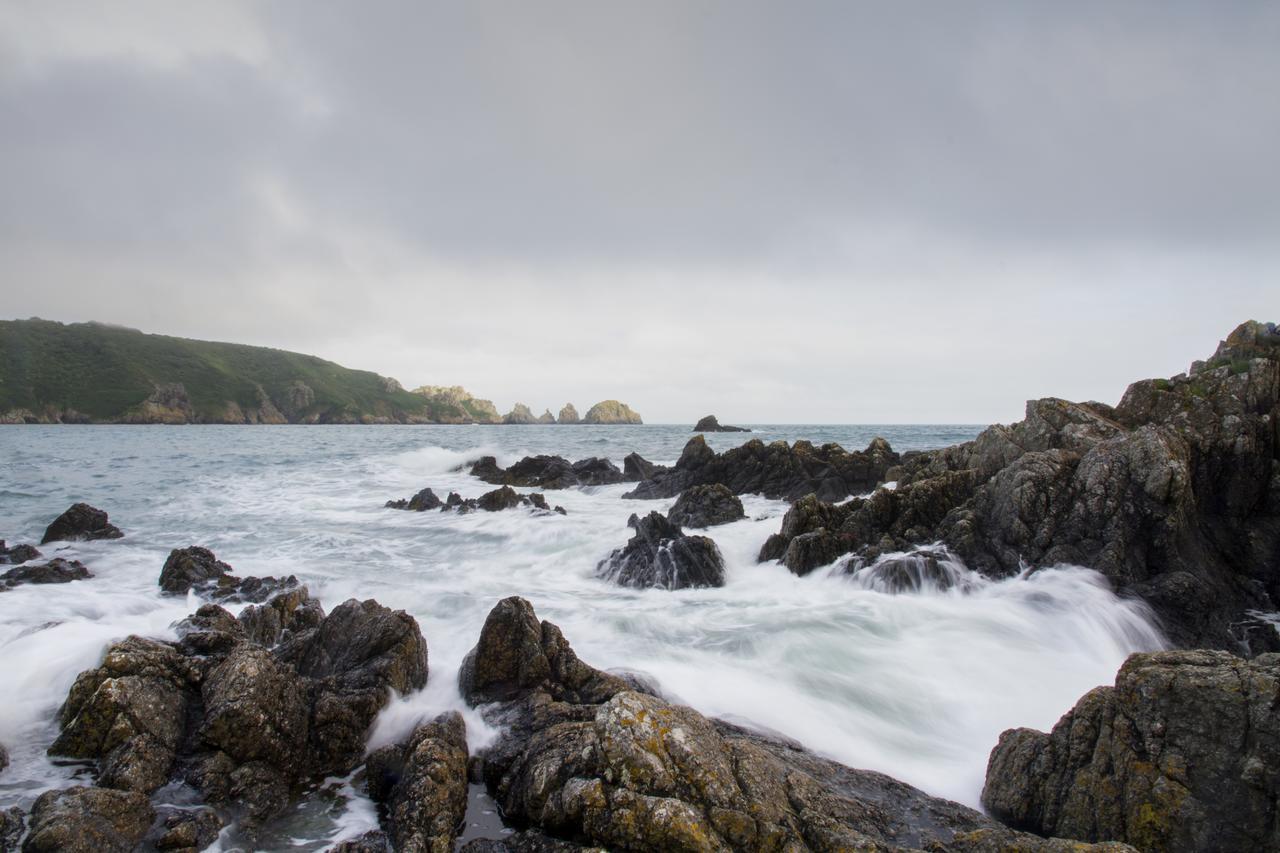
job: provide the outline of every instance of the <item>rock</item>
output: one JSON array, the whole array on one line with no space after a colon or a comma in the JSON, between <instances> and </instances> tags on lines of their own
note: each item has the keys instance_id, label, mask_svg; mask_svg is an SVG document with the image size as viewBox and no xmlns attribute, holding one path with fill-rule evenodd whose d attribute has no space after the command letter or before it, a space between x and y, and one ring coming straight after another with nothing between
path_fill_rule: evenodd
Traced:
<instances>
[{"instance_id":1,"label":"rock","mask_svg":"<svg viewBox=\"0 0 1280 853\"><path fill-rule=\"evenodd\" d=\"M42 556L40 551L30 545L23 544L7 547L4 540L0 540L0 565L16 565L36 559Z\"/></svg>"},{"instance_id":2,"label":"rock","mask_svg":"<svg viewBox=\"0 0 1280 853\"><path fill-rule=\"evenodd\" d=\"M455 710L415 729L406 744L384 748L370 757L371 769L367 771L370 797L385 807L387 833L396 851L431 851L435 853L452 853L456 837L465 817L468 795L468 756L465 727L462 717Z\"/></svg>"},{"instance_id":3,"label":"rock","mask_svg":"<svg viewBox=\"0 0 1280 853\"><path fill-rule=\"evenodd\" d=\"M623 481L623 474L610 460L598 457L590 457L573 463L572 468L573 473L579 485L590 486L615 484Z\"/></svg>"},{"instance_id":4,"label":"rock","mask_svg":"<svg viewBox=\"0 0 1280 853\"><path fill-rule=\"evenodd\" d=\"M22 848L27 853L129 853L143 838L155 817L155 812L146 796L134 792L88 787L73 787L44 793L33 804L30 821L30 832Z\"/></svg>"},{"instance_id":5,"label":"rock","mask_svg":"<svg viewBox=\"0 0 1280 853\"><path fill-rule=\"evenodd\" d=\"M522 496L507 485L498 489L485 493L478 499L477 504L480 509L487 511L499 511L516 507L522 504Z\"/></svg>"},{"instance_id":6,"label":"rock","mask_svg":"<svg viewBox=\"0 0 1280 853\"><path fill-rule=\"evenodd\" d=\"M965 567L950 552L944 549L922 549L906 554L888 556L868 565L856 559L842 569L855 583L863 588L889 594L940 592L956 589L966 593L974 588L977 575Z\"/></svg>"},{"instance_id":7,"label":"rock","mask_svg":"<svg viewBox=\"0 0 1280 853\"><path fill-rule=\"evenodd\" d=\"M112 539L122 538L123 534L117 527L109 523L107 513L84 503L76 503L51 523L46 530L40 544L46 544L53 541L66 541Z\"/></svg>"},{"instance_id":8,"label":"rock","mask_svg":"<svg viewBox=\"0 0 1280 853\"><path fill-rule=\"evenodd\" d=\"M1085 695L1048 734L1028 729L1006 730L991 755L982 801L993 815L1015 828L1079 839L1125 841L1144 851L1262 850L1280 847L1274 808L1280 788L1280 724L1274 710L1280 698L1280 656L1267 653L1250 662L1224 652L1184 651L1133 655L1121 667L1113 687L1100 687Z\"/></svg>"},{"instance_id":9,"label":"rock","mask_svg":"<svg viewBox=\"0 0 1280 853\"><path fill-rule=\"evenodd\" d=\"M503 419L503 424L531 425L538 422L529 407L522 403L516 403L511 411Z\"/></svg>"},{"instance_id":10,"label":"rock","mask_svg":"<svg viewBox=\"0 0 1280 853\"><path fill-rule=\"evenodd\" d=\"M7 749L0 743L0 773L9 765L10 761L9 755Z\"/></svg>"},{"instance_id":11,"label":"rock","mask_svg":"<svg viewBox=\"0 0 1280 853\"><path fill-rule=\"evenodd\" d=\"M668 520L677 526L703 528L719 525L745 518L745 513L741 500L726 487L717 483L691 487L682 493L667 515Z\"/></svg>"},{"instance_id":12,"label":"rock","mask_svg":"<svg viewBox=\"0 0 1280 853\"><path fill-rule=\"evenodd\" d=\"M602 485L622 482L623 474L607 459L593 457L572 463L560 456L540 455L521 459L505 470L497 466L494 457L483 457L473 464L469 473L491 484L550 489L561 489L581 485Z\"/></svg>"},{"instance_id":13,"label":"rock","mask_svg":"<svg viewBox=\"0 0 1280 853\"><path fill-rule=\"evenodd\" d=\"M391 850L390 841L385 833L380 830L371 830L356 838L343 841L327 849L326 853L386 853Z\"/></svg>"},{"instance_id":14,"label":"rock","mask_svg":"<svg viewBox=\"0 0 1280 853\"><path fill-rule=\"evenodd\" d=\"M466 423L495 424L502 423L502 418L493 403L489 400L476 398L462 386L422 386L411 392L429 398L435 405L435 420L441 423L462 424Z\"/></svg>"},{"instance_id":15,"label":"rock","mask_svg":"<svg viewBox=\"0 0 1280 853\"><path fill-rule=\"evenodd\" d=\"M163 824L164 832L155 842L156 849L163 851L201 851L210 846L217 838L223 826L222 820L212 808L200 807L193 809L183 809L174 812L165 817Z\"/></svg>"},{"instance_id":16,"label":"rock","mask_svg":"<svg viewBox=\"0 0 1280 853\"><path fill-rule=\"evenodd\" d=\"M26 816L20 808L15 806L7 809L0 810L0 852L9 853L20 849L20 842L26 831Z\"/></svg>"},{"instance_id":17,"label":"rock","mask_svg":"<svg viewBox=\"0 0 1280 853\"><path fill-rule=\"evenodd\" d=\"M86 579L94 576L80 561L55 558L43 564L19 566L0 574L0 589L9 588L23 584L54 584Z\"/></svg>"},{"instance_id":18,"label":"rock","mask_svg":"<svg viewBox=\"0 0 1280 853\"><path fill-rule=\"evenodd\" d=\"M695 435L686 445L674 468L656 470L623 497L648 499L673 497L692 486L721 483L735 494L758 493L770 498L796 500L812 492L824 500L840 500L850 495L870 492L884 481L885 473L901 460L881 438L873 441L864 452L849 452L834 443L817 448L805 440L789 445L779 440L767 445L757 438L717 455L700 435Z\"/></svg>"},{"instance_id":19,"label":"rock","mask_svg":"<svg viewBox=\"0 0 1280 853\"><path fill-rule=\"evenodd\" d=\"M388 501L385 506L389 508L420 512L437 509L441 507L443 503L430 488L424 488L407 500Z\"/></svg>"},{"instance_id":20,"label":"rock","mask_svg":"<svg viewBox=\"0 0 1280 853\"><path fill-rule=\"evenodd\" d=\"M529 603L515 597L501 602L490 615L459 683L470 704L487 703L481 713L504 726L496 741L475 759L476 769L508 822L536 833L525 847L518 836L495 842L472 842L476 851L577 849L550 844L574 843L620 850L751 851L948 849L949 841L973 832L1000 839L1006 851L1088 850L1009 831L974 810L926 794L881 774L851 769L806 752L797 744L760 735L629 688L624 682L581 663L554 624L539 623ZM589 691L566 689L553 660L571 659L574 682L594 685ZM555 658L547 656L547 636L554 638ZM984 839L975 838L967 849L980 850Z\"/></svg>"},{"instance_id":21,"label":"rock","mask_svg":"<svg viewBox=\"0 0 1280 853\"><path fill-rule=\"evenodd\" d=\"M555 416L547 408L543 414L538 417L537 422L538 424L547 425L553 425L557 423Z\"/></svg>"},{"instance_id":22,"label":"rock","mask_svg":"<svg viewBox=\"0 0 1280 853\"><path fill-rule=\"evenodd\" d=\"M718 587L724 585L724 568L723 559L713 541L704 536L689 536L659 513L652 512L642 520L633 514L627 523L637 531L624 548L616 550L596 567L599 574L624 586L675 589L694 587Z\"/></svg>"},{"instance_id":23,"label":"rock","mask_svg":"<svg viewBox=\"0 0 1280 853\"><path fill-rule=\"evenodd\" d=\"M657 472L668 470L662 466L658 466L646 460L637 453L633 452L624 458L623 481L630 482L637 482L652 479Z\"/></svg>"},{"instance_id":24,"label":"rock","mask_svg":"<svg viewBox=\"0 0 1280 853\"><path fill-rule=\"evenodd\" d=\"M1117 407L1049 398L1028 402L1024 420L1011 426L991 426L970 443L902 458L892 473L899 487L853 500L806 520L789 518L761 552L761 559L782 558L795 536L815 534L785 563L803 571L807 552L850 554L869 565L882 555L940 542L974 569L998 578L1060 563L1083 565L1104 574L1118 593L1147 601L1175 645L1223 648L1250 654L1280 648L1250 613L1280 610L1280 430L1280 344L1270 325L1251 323L1234 330L1210 361L1198 364L1190 374L1132 383Z\"/></svg>"},{"instance_id":25,"label":"rock","mask_svg":"<svg viewBox=\"0 0 1280 853\"><path fill-rule=\"evenodd\" d=\"M578 412L572 403L566 403L559 413L557 420L558 423L563 425L570 424L580 424L580 418Z\"/></svg>"},{"instance_id":26,"label":"rock","mask_svg":"<svg viewBox=\"0 0 1280 853\"><path fill-rule=\"evenodd\" d=\"M693 430L695 432L750 432L752 430L735 426L723 425L719 424L718 419L713 415L707 415L698 421Z\"/></svg>"},{"instance_id":27,"label":"rock","mask_svg":"<svg viewBox=\"0 0 1280 853\"><path fill-rule=\"evenodd\" d=\"M289 638L291 634L319 627L325 615L319 602L310 596L307 587L299 586L277 594L264 604L246 606L235 619L248 640L267 647L271 647Z\"/></svg>"},{"instance_id":28,"label":"rock","mask_svg":"<svg viewBox=\"0 0 1280 853\"><path fill-rule=\"evenodd\" d=\"M618 424L631 424L638 425L643 423L640 415L625 404L615 400L608 400L597 403L590 408L581 422L585 424L613 425Z\"/></svg>"},{"instance_id":29,"label":"rock","mask_svg":"<svg viewBox=\"0 0 1280 853\"><path fill-rule=\"evenodd\" d=\"M194 423L198 420L188 394L182 382L173 383L155 383L151 394L143 401L126 412L120 419L122 423L165 424L181 424Z\"/></svg>"},{"instance_id":30,"label":"rock","mask_svg":"<svg viewBox=\"0 0 1280 853\"><path fill-rule=\"evenodd\" d=\"M231 574L232 567L217 558L211 550L197 545L171 551L161 571L158 583L165 594L181 595L193 590L198 594L219 601L262 602L282 592L300 588L296 576L278 578L269 576L241 578Z\"/></svg>"},{"instance_id":31,"label":"rock","mask_svg":"<svg viewBox=\"0 0 1280 853\"><path fill-rule=\"evenodd\" d=\"M605 848L581 845L574 842L554 838L536 830L524 830L496 839L474 839L461 847L459 853L606 853Z\"/></svg>"}]
</instances>

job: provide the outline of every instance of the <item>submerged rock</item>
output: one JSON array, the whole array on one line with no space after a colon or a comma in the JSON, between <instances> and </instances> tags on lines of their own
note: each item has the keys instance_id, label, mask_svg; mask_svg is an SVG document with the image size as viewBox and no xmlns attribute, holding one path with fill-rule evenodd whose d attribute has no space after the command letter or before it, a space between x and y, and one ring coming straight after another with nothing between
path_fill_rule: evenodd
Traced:
<instances>
[{"instance_id":1,"label":"submerged rock","mask_svg":"<svg viewBox=\"0 0 1280 853\"><path fill-rule=\"evenodd\" d=\"M403 499L390 501L385 504L386 508L398 509L419 512L441 508L443 503L430 488L424 488L407 500Z\"/></svg>"},{"instance_id":2,"label":"submerged rock","mask_svg":"<svg viewBox=\"0 0 1280 853\"><path fill-rule=\"evenodd\" d=\"M40 544L46 544L53 541L65 541L111 539L119 539L124 535L117 527L109 523L108 513L85 503L75 503L47 527Z\"/></svg>"},{"instance_id":3,"label":"submerged rock","mask_svg":"<svg viewBox=\"0 0 1280 853\"><path fill-rule=\"evenodd\" d=\"M627 522L636 532L624 548L616 550L596 567L599 574L624 586L675 589L694 587L718 587L724 585L724 563L716 544L708 537L687 535L678 527L656 511L642 519L633 514Z\"/></svg>"},{"instance_id":4,"label":"submerged rock","mask_svg":"<svg viewBox=\"0 0 1280 853\"><path fill-rule=\"evenodd\" d=\"M59 584L94 577L86 566L78 561L55 558L45 563L33 565L24 565L9 570L0 575L0 590L24 584Z\"/></svg>"},{"instance_id":5,"label":"submerged rock","mask_svg":"<svg viewBox=\"0 0 1280 853\"><path fill-rule=\"evenodd\" d=\"M936 798L877 773L851 769L808 753L795 743L757 734L630 688L624 681L580 662L556 626L539 621L527 601L512 597L495 606L459 680L468 703L485 705L481 712L503 727L496 742L477 756L474 767L509 822L531 834L494 842L473 842L476 851L573 850L578 845L638 851L882 850L933 849L1049 851L1088 850L1088 845L1071 846L1005 829L974 810Z\"/></svg>"},{"instance_id":6,"label":"submerged rock","mask_svg":"<svg viewBox=\"0 0 1280 853\"><path fill-rule=\"evenodd\" d=\"M745 513L741 500L726 487L717 483L691 487L682 493L667 515L668 520L677 526L703 528L724 524L745 518Z\"/></svg>"},{"instance_id":7,"label":"submerged rock","mask_svg":"<svg viewBox=\"0 0 1280 853\"><path fill-rule=\"evenodd\" d=\"M42 556L40 551L31 545L23 544L7 547L4 540L0 540L0 565L15 565L37 559Z\"/></svg>"},{"instance_id":8,"label":"submerged rock","mask_svg":"<svg viewBox=\"0 0 1280 853\"><path fill-rule=\"evenodd\" d=\"M725 425L721 425L715 415L707 415L699 420L692 430L695 432L751 432L750 429L735 426Z\"/></svg>"},{"instance_id":9,"label":"submerged rock","mask_svg":"<svg viewBox=\"0 0 1280 853\"><path fill-rule=\"evenodd\" d=\"M171 595L182 595L193 590L199 595L223 602L262 602L282 592L300 588L297 578L293 575L284 578L252 576L241 578L231 574L232 566L216 558L212 550L199 546L190 546L171 551L161 571L158 583L164 593Z\"/></svg>"},{"instance_id":10,"label":"submerged rock","mask_svg":"<svg viewBox=\"0 0 1280 853\"><path fill-rule=\"evenodd\" d=\"M1275 804L1280 793L1280 725L1275 710L1280 698L1280 656L1267 654L1250 662L1223 652L1185 651L1132 655L1120 669L1113 687L1100 687L1085 695L1048 734L1028 729L1006 730L991 755L982 801L992 814L1015 828L1085 840L1123 840L1146 852L1280 849L1280 828L1275 821Z\"/></svg>"},{"instance_id":11,"label":"submerged rock","mask_svg":"<svg viewBox=\"0 0 1280 853\"><path fill-rule=\"evenodd\" d=\"M587 424L607 425L626 424L638 425L643 423L641 416L627 405L616 400L607 400L598 403L591 407L583 418L582 423Z\"/></svg>"},{"instance_id":12,"label":"submerged rock","mask_svg":"<svg viewBox=\"0 0 1280 853\"><path fill-rule=\"evenodd\" d=\"M454 710L416 728L406 743L384 747L371 755L366 764L366 777L369 796L385 808L384 826L395 851L437 851L451 853L466 812L468 793L468 756L465 725L460 714Z\"/></svg>"},{"instance_id":13,"label":"submerged rock","mask_svg":"<svg viewBox=\"0 0 1280 853\"><path fill-rule=\"evenodd\" d=\"M795 500L813 492L825 500L838 500L850 495L869 492L885 480L885 473L901 460L883 439L874 439L865 451L850 452L833 443L817 447L806 441L797 441L792 446L780 440L767 445L757 438L717 455L707 444L703 436L697 435L688 441L675 467L656 470L624 497L649 499L673 497L692 486L721 483L735 494L759 493L769 498Z\"/></svg>"},{"instance_id":14,"label":"submerged rock","mask_svg":"<svg viewBox=\"0 0 1280 853\"><path fill-rule=\"evenodd\" d=\"M32 808L29 834L22 847L25 853L128 853L143 839L156 815L147 797L139 793L91 787L73 787L47 792L37 798Z\"/></svg>"}]
</instances>

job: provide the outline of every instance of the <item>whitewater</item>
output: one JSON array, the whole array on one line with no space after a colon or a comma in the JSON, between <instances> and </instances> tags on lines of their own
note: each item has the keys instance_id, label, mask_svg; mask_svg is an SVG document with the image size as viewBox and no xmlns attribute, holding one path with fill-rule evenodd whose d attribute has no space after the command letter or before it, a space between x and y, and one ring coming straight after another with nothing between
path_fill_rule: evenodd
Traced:
<instances>
[{"instance_id":1,"label":"whitewater","mask_svg":"<svg viewBox=\"0 0 1280 853\"><path fill-rule=\"evenodd\" d=\"M84 763L52 761L44 752L57 734L57 712L78 672L97 665L107 644L130 634L174 638L173 625L198 607L197 599L161 596L156 579L171 548L208 546L240 575L296 575L329 610L349 598L372 599L415 616L429 645L430 681L421 693L395 698L371 731L370 746L391 742L424 718L463 705L456 689L457 670L494 603L510 594L526 597L541 617L559 625L581 659L598 668L634 671L654 681L665 696L709 714L781 734L847 765L881 771L932 793L977 807L988 754L1006 727L1048 728L1090 688L1111 682L1125 656L1165 645L1144 604L1117 598L1098 573L1066 565L992 582L953 562L949 589L927 582L895 595L870 567L848 574L837 564L800 579L775 562L757 564L755 555L789 508L787 502L743 495L747 519L708 530L726 559L724 588L674 591L624 589L597 577L597 563L628 540L630 514L667 510L675 500L623 500L631 484L546 492L568 514L398 512L382 505L425 488L475 497L493 488L466 474L462 464L487 453L505 466L526 455L606 456L618 464L632 450L657 463L673 463L691 434L686 426L108 426L0 427L0 539L36 544L48 523L76 500L103 508L126 534L123 540L42 546L43 555L80 559L95 577L70 584L22 586L0 594L0 742L11 752L12 766L0 774L0 808L29 805L40 792L87 778ZM317 850L376 826L376 812L350 780L335 780L260 840L267 849ZM881 434L901 453L972 439L979 426L763 426L751 434L708 434L711 446L720 451L753 438L836 442L855 450ZM467 711L470 745L480 748L493 734L475 713Z\"/></svg>"}]
</instances>

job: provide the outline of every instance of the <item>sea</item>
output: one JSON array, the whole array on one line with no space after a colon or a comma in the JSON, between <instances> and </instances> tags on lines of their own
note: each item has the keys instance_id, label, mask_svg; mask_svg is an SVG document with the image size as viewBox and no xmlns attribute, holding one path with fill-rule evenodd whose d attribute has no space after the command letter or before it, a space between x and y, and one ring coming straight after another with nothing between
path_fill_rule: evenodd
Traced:
<instances>
[{"instance_id":1,"label":"sea","mask_svg":"<svg viewBox=\"0 0 1280 853\"><path fill-rule=\"evenodd\" d=\"M57 712L77 674L98 664L108 644L132 634L172 640L176 623L200 606L196 597L162 597L156 580L171 548L207 546L242 575L296 575L328 610L350 598L372 599L415 616L428 642L430 674L425 690L393 698L370 731L370 749L405 737L415 724L448 709L463 710L473 751L497 734L458 695L456 672L495 602L519 594L562 630L581 659L598 668L639 672L656 682L664 696L711 715L794 739L813 751L854 767L878 770L937 795L978 807L987 758L1001 731L1022 725L1046 730L1090 688L1111 682L1126 655L1166 644L1145 604L1116 597L1102 576L1081 566L1056 566L996 582L966 570L963 584L894 594L834 564L802 578L756 556L788 508L787 502L743 495L747 519L708 530L726 560L724 587L675 591L624 589L599 576L598 564L629 539L628 516L669 509L674 500L624 500L629 484L548 492L568 514L404 512L383 508L388 499L408 497L423 487L474 498L493 487L466 474L467 462L491 454L504 466L532 453L621 460L633 450L653 462L673 464L692 434L688 426L0 426L0 536L10 544L37 543L48 523L75 501L106 509L124 539L42 546L43 555L81 559L95 577L63 585L23 586L0 593L0 739L13 761L0 775L0 808L27 807L43 790L92 782L86 765L46 756L57 733ZM318 851L377 826L376 811L354 778L331 779L257 839L257 850ZM706 435L714 449L724 450L750 439L831 442L859 450L880 435L900 451L936 448L973 439L981 425L750 425L754 432ZM189 799L189 791L161 789L156 801ZM232 828L214 849L243 849Z\"/></svg>"}]
</instances>

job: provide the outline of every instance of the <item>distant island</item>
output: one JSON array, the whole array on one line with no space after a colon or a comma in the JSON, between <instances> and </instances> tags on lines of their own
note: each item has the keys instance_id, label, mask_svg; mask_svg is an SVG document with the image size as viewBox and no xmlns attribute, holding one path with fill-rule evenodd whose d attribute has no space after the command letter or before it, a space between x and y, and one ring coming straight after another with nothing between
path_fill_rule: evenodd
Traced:
<instances>
[{"instance_id":1,"label":"distant island","mask_svg":"<svg viewBox=\"0 0 1280 853\"><path fill-rule=\"evenodd\" d=\"M538 418L522 403L503 417L490 400L476 398L460 386L423 386L408 392L397 380L369 371L354 370L314 356L264 347L196 340L144 333L139 330L94 322L71 324L35 319L0 321L0 424L111 423L174 424L642 424L641 416L625 404L612 399L595 404L581 419L572 403L564 405L557 420L548 410Z\"/></svg>"}]
</instances>

